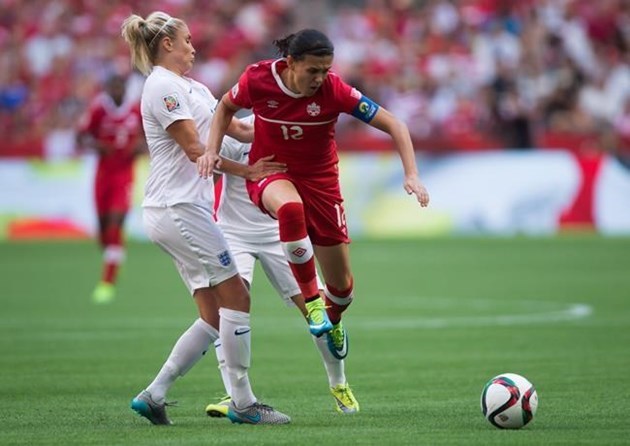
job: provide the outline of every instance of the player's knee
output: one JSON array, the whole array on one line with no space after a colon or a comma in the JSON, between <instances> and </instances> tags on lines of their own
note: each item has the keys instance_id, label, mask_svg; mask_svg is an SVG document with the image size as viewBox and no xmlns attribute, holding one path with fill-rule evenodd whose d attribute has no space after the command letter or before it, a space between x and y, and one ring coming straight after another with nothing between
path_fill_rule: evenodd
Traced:
<instances>
[{"instance_id":1,"label":"player's knee","mask_svg":"<svg viewBox=\"0 0 630 446\"><path fill-rule=\"evenodd\" d=\"M277 214L279 222L295 223L296 222L305 221L305 215L303 203L299 202L289 202L284 204L277 210Z\"/></svg>"},{"instance_id":2,"label":"player's knee","mask_svg":"<svg viewBox=\"0 0 630 446\"><path fill-rule=\"evenodd\" d=\"M249 313L250 310L251 300L249 292L242 279L238 274L215 286L214 289L217 294L219 306L238 311Z\"/></svg>"},{"instance_id":3,"label":"player's knee","mask_svg":"<svg viewBox=\"0 0 630 446\"><path fill-rule=\"evenodd\" d=\"M282 241L291 241L301 239L306 237L306 222L304 208L303 204L299 202L289 202L280 207L277 212L277 216L279 223L279 227L280 237Z\"/></svg>"}]
</instances>

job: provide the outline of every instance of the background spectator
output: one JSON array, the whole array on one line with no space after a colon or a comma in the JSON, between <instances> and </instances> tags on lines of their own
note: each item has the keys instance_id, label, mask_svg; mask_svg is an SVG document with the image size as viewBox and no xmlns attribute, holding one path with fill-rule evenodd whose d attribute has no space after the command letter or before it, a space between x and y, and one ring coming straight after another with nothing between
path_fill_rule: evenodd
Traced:
<instances>
[{"instance_id":1,"label":"background spectator","mask_svg":"<svg viewBox=\"0 0 630 446\"><path fill-rule=\"evenodd\" d=\"M281 0L160 0L149 6L186 19L194 36L197 58L194 76L219 94L231 87L247 63L276 55L270 42L304 26L321 27L336 44L335 68L343 77L407 122L419 150L467 150L483 148L526 148L545 145L549 134L584 135L606 128L622 150L628 139L627 121L630 92L630 4L623 0L418 0L313 1ZM0 156L43 156L52 159L74 155L72 126L110 73L129 74L127 50L119 35L122 19L132 12L146 15L148 6L139 0L96 2L85 0L0 0ZM341 149L383 148L382 135L343 119L338 126ZM139 94L142 77L136 74L128 91Z\"/></svg>"}]
</instances>

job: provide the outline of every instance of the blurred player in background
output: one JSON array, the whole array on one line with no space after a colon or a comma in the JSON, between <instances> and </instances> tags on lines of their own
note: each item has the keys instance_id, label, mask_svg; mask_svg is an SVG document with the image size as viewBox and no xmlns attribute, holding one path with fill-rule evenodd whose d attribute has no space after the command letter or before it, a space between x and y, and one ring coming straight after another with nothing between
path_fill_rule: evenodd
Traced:
<instances>
[{"instance_id":1,"label":"blurred player in background","mask_svg":"<svg viewBox=\"0 0 630 446\"><path fill-rule=\"evenodd\" d=\"M78 132L79 147L94 149L98 155L98 164L95 176L94 189L94 196L98 222L99 240L103 255L103 266L101 279L92 294L93 302L101 304L108 303L115 298L115 285L119 267L125 256L123 229L125 219L131 204L134 160L138 154L147 151L142 132L139 104L125 101L126 79L119 75L112 75L106 81L104 91L94 99L80 121Z\"/></svg>"},{"instance_id":2,"label":"blurred player in background","mask_svg":"<svg viewBox=\"0 0 630 446\"><path fill-rule=\"evenodd\" d=\"M206 86L186 76L194 65L195 53L189 28L184 21L159 11L152 13L145 19L137 15L128 16L122 25L122 36L130 47L132 63L139 71L148 76L144 85L141 102L142 118L151 160L143 205L143 221L148 237L171 256L197 307L199 316L179 338L154 380L131 401L131 408L154 424L165 425L172 424L166 413L166 396L173 383L193 367L217 338L221 337L232 398L227 415L232 422L255 424L282 424L291 422L288 416L258 401L252 390L248 373L251 355L250 295L238 272L231 253L220 229L213 219L214 188L212 182L199 177L195 164L196 158L204 153L216 100ZM234 119L228 130L231 135L248 142L253 139L253 128ZM218 155L211 160L211 169L220 164ZM226 172L231 164L227 160L221 164ZM248 166L232 163L243 170L249 170Z\"/></svg>"},{"instance_id":3,"label":"blurred player in background","mask_svg":"<svg viewBox=\"0 0 630 446\"><path fill-rule=\"evenodd\" d=\"M213 161L220 149L223 136L236 111L242 108L252 108L255 115L255 137L250 154L250 164L264 156L275 155L275 161L287 163L288 171L255 182L247 181L247 188L252 201L264 211L278 220L282 246L305 300L311 332L317 336L327 335L331 353L341 358L346 355L348 338L341 321L342 312L351 304L353 296L353 277L350 266L349 240L339 182L337 149L334 137L335 124L340 113L347 113L390 135L402 161L404 173L403 188L409 194L413 194L423 208L429 204L429 194L419 179L413 146L407 126L390 113L330 72L333 61L334 48L327 36L316 30L307 29L274 42L283 58L255 63L247 68L238 82L220 101L213 122L206 154L197 159L199 174L205 177L212 173ZM325 305L320 295L317 284L315 258L320 266L325 282Z\"/></svg>"},{"instance_id":4,"label":"blurred player in background","mask_svg":"<svg viewBox=\"0 0 630 446\"><path fill-rule=\"evenodd\" d=\"M293 302L306 318L308 314L303 297L287 262L280 241L278 222L262 212L252 202L248 195L244 178L228 174L223 176L222 193L217 213L218 223L222 230L234 257L239 273L249 288L253 282L255 262L259 261L267 277L281 298L290 306ZM326 337L312 337L321 355L328 378L330 390L335 400L336 408L340 413L354 413L359 411L359 405L346 381L344 360L335 356L329 351ZM209 416L223 416L227 415L231 392L229 380L227 376L221 341L217 340L214 345L227 396L217 403L208 405L206 411ZM247 165L251 144L242 143L227 136L223 141L220 156ZM249 123L253 123L253 115L243 120ZM215 182L222 177L215 172ZM320 280L317 287L322 288Z\"/></svg>"}]
</instances>

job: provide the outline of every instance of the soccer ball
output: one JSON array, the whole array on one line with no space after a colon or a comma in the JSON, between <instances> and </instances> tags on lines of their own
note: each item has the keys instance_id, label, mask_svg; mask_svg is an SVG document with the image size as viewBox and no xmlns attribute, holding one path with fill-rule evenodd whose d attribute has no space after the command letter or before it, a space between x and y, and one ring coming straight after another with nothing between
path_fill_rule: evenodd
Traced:
<instances>
[{"instance_id":1,"label":"soccer ball","mask_svg":"<svg viewBox=\"0 0 630 446\"><path fill-rule=\"evenodd\" d=\"M538 395L533 385L525 377L512 373L503 373L492 378L485 384L481 396L481 409L484 416L495 427L503 429L518 429L529 423L533 418L536 412L538 404Z\"/></svg>"}]
</instances>

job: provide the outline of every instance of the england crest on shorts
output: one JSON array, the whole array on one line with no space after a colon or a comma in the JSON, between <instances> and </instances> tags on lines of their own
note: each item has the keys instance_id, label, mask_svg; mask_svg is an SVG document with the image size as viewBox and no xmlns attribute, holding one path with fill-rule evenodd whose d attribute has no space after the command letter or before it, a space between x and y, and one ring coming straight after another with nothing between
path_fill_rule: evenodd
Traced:
<instances>
[{"instance_id":1,"label":"england crest on shorts","mask_svg":"<svg viewBox=\"0 0 630 446\"><path fill-rule=\"evenodd\" d=\"M222 266L226 267L230 265L231 263L231 257L229 251L228 252L227 250L222 252L217 256Z\"/></svg>"},{"instance_id":2,"label":"england crest on shorts","mask_svg":"<svg viewBox=\"0 0 630 446\"><path fill-rule=\"evenodd\" d=\"M173 93L168 95L167 95L162 98L166 107L168 111L168 112L172 112L180 107L180 104L178 100L177 94Z\"/></svg>"},{"instance_id":3,"label":"england crest on shorts","mask_svg":"<svg viewBox=\"0 0 630 446\"><path fill-rule=\"evenodd\" d=\"M309 115L310 116L314 117L320 114L321 108L319 105L314 102L312 103L307 105L307 112Z\"/></svg>"}]
</instances>

